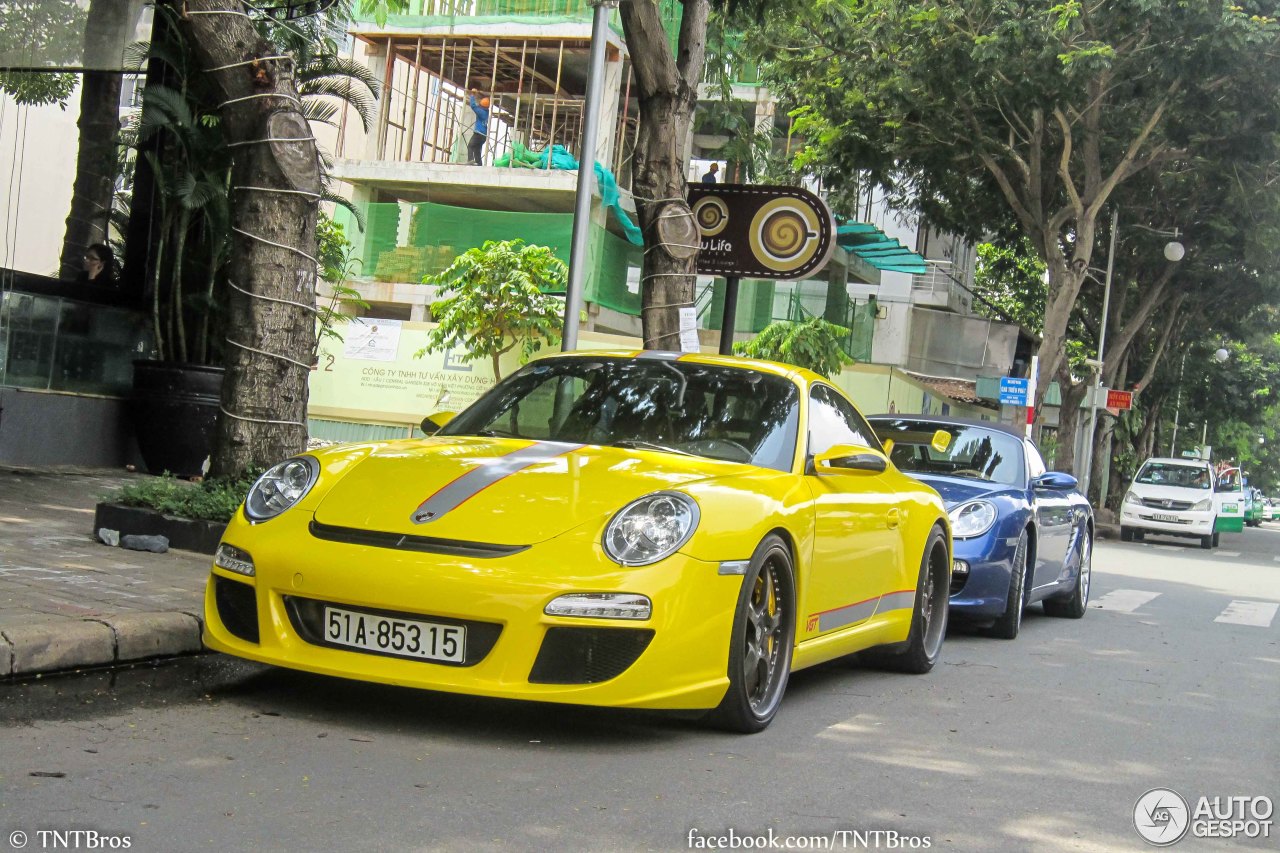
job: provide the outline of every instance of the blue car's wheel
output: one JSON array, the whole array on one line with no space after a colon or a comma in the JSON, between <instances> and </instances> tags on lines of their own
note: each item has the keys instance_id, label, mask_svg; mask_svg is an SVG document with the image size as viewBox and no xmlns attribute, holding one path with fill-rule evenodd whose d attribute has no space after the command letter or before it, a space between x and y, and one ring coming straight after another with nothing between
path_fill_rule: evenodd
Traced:
<instances>
[{"instance_id":1,"label":"blue car's wheel","mask_svg":"<svg viewBox=\"0 0 1280 853\"><path fill-rule=\"evenodd\" d=\"M1070 618L1081 618L1087 609L1091 580L1091 561L1093 546L1093 532L1087 528L1082 532L1080 564L1075 585L1070 593L1065 598L1045 599L1044 604L1045 613L1051 616Z\"/></svg>"},{"instance_id":2,"label":"blue car's wheel","mask_svg":"<svg viewBox=\"0 0 1280 853\"><path fill-rule=\"evenodd\" d=\"M1024 530L1019 537L1012 563L1005 611L989 629L989 635L997 638L1012 640L1019 635L1023 611L1026 605L1026 581L1028 573L1028 533Z\"/></svg>"}]
</instances>

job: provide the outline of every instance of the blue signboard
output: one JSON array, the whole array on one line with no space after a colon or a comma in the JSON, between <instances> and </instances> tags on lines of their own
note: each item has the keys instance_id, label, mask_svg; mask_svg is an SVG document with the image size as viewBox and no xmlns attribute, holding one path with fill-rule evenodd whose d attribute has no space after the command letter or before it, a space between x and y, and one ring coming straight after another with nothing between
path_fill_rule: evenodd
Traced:
<instances>
[{"instance_id":1,"label":"blue signboard","mask_svg":"<svg viewBox=\"0 0 1280 853\"><path fill-rule=\"evenodd\" d=\"M1028 379L1024 378L1002 377L1000 381L1000 403L1009 405L1024 406L1028 405Z\"/></svg>"}]
</instances>

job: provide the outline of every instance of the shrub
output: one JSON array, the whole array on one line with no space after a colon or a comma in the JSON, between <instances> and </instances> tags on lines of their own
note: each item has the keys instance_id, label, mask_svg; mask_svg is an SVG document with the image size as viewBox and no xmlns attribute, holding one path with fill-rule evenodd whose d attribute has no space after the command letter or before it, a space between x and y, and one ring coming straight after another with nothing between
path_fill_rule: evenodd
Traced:
<instances>
[{"instance_id":1,"label":"shrub","mask_svg":"<svg viewBox=\"0 0 1280 853\"><path fill-rule=\"evenodd\" d=\"M184 518L217 522L228 522L245 498L260 472L251 472L239 478L211 478L199 483L190 483L176 478L169 474L125 486L116 495L106 498L111 502L129 506L148 508L169 515Z\"/></svg>"}]
</instances>

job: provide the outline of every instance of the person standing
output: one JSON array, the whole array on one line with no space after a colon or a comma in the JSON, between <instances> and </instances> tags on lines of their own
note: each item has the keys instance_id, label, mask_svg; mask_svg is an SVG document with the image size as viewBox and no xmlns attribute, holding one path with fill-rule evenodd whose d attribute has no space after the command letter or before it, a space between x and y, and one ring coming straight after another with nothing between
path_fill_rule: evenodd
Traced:
<instances>
[{"instance_id":1,"label":"person standing","mask_svg":"<svg viewBox=\"0 0 1280 853\"><path fill-rule=\"evenodd\" d=\"M709 184L713 185L717 183L717 174L719 167L718 162L712 162L710 165L709 170L702 176L701 181L702 184Z\"/></svg>"},{"instance_id":2,"label":"person standing","mask_svg":"<svg viewBox=\"0 0 1280 853\"><path fill-rule=\"evenodd\" d=\"M468 163L472 165L483 165L482 155L487 139L488 127L490 115L490 100L486 97L480 97L479 91L474 87L470 89L469 104L476 116L473 134L468 144Z\"/></svg>"}]
</instances>

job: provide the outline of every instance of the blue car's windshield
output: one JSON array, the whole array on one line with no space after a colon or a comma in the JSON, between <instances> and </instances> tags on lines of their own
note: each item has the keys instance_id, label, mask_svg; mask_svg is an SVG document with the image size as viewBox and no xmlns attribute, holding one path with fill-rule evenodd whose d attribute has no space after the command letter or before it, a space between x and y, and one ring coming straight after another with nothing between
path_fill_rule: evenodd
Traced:
<instances>
[{"instance_id":1,"label":"blue car's windshield","mask_svg":"<svg viewBox=\"0 0 1280 853\"><path fill-rule=\"evenodd\" d=\"M913 473L946 475L991 481L1006 485L1021 486L1025 484L1026 469L1020 440L1008 433L966 424L941 423L900 418L875 418L871 423L881 441L891 440L895 443L889 457L900 470ZM937 450L933 445L935 434L940 429L950 435L950 442L945 450Z\"/></svg>"},{"instance_id":2,"label":"blue car's windshield","mask_svg":"<svg viewBox=\"0 0 1280 853\"><path fill-rule=\"evenodd\" d=\"M487 435L652 449L746 463L786 471L793 466L799 419L799 397L796 385L781 377L739 368L660 359L600 358L552 358L532 363L499 383L441 430L439 435Z\"/></svg>"}]
</instances>

